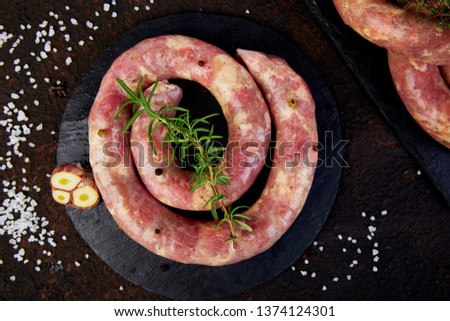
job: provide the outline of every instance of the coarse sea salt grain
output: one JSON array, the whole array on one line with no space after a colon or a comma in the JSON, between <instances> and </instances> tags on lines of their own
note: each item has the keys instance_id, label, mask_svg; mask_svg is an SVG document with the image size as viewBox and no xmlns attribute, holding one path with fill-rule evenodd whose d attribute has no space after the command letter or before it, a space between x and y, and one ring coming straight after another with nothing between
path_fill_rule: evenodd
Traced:
<instances>
[{"instance_id":1,"label":"coarse sea salt grain","mask_svg":"<svg viewBox=\"0 0 450 321\"><path fill-rule=\"evenodd\" d=\"M302 276L306 276L308 274L307 271L305 271L301 270L300 272Z\"/></svg>"},{"instance_id":2,"label":"coarse sea salt grain","mask_svg":"<svg viewBox=\"0 0 450 321\"><path fill-rule=\"evenodd\" d=\"M110 4L108 3L104 3L103 5L103 9L106 13L107 12L110 10Z\"/></svg>"},{"instance_id":3,"label":"coarse sea salt grain","mask_svg":"<svg viewBox=\"0 0 450 321\"><path fill-rule=\"evenodd\" d=\"M294 271L296 270L295 266L291 266L291 270Z\"/></svg>"},{"instance_id":4,"label":"coarse sea salt grain","mask_svg":"<svg viewBox=\"0 0 450 321\"><path fill-rule=\"evenodd\" d=\"M77 19L73 18L71 18L70 21L73 25L78 25L78 23Z\"/></svg>"},{"instance_id":5,"label":"coarse sea salt grain","mask_svg":"<svg viewBox=\"0 0 450 321\"><path fill-rule=\"evenodd\" d=\"M386 215L388 214L387 210L383 210L382 212L381 210L381 215L385 216Z\"/></svg>"},{"instance_id":6,"label":"coarse sea salt grain","mask_svg":"<svg viewBox=\"0 0 450 321\"><path fill-rule=\"evenodd\" d=\"M326 291L327 289L328 288L324 285L322 288L322 291Z\"/></svg>"}]
</instances>

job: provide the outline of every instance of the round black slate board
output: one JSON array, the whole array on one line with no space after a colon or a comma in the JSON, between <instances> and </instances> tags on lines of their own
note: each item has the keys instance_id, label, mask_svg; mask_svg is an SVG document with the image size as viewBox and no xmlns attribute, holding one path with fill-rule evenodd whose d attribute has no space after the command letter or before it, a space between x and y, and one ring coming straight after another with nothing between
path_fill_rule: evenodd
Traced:
<instances>
[{"instance_id":1,"label":"round black slate board","mask_svg":"<svg viewBox=\"0 0 450 321\"><path fill-rule=\"evenodd\" d=\"M243 292L276 276L294 263L315 238L325 221L336 196L341 170L339 161L343 156L343 149L334 147L341 138L341 134L337 110L331 95L321 77L315 69L290 42L267 28L242 19L206 14L194 13L169 16L149 21L133 29L116 39L97 59L83 77L67 105L60 128L57 156L57 164L75 162L88 163L88 155L89 151L87 118L103 75L117 56L143 39L164 34L182 34L198 38L211 43L234 55L237 48L257 50L283 57L308 83L315 100L320 143L325 147L318 151L321 165L316 170L313 185L304 208L293 225L273 247L265 252L252 258L233 265L215 267L182 264L157 256L136 243L118 228L103 202L91 210L81 211L68 207L67 211L79 233L97 254L113 269L127 279L152 292L157 293L169 298L183 300L204 300L217 299Z\"/></svg>"}]
</instances>

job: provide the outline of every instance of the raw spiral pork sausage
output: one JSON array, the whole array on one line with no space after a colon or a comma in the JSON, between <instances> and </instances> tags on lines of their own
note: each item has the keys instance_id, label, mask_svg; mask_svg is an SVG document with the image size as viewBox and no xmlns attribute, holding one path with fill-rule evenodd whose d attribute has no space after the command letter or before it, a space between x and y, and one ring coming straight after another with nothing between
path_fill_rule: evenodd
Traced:
<instances>
[{"instance_id":1,"label":"raw spiral pork sausage","mask_svg":"<svg viewBox=\"0 0 450 321\"><path fill-rule=\"evenodd\" d=\"M333 0L335 7L346 24L348 25L363 37L379 46L414 59L437 65L450 65L450 28L444 27L438 27L434 21L424 19L417 21L415 13L410 10L398 7L388 0Z\"/></svg>"},{"instance_id":2,"label":"raw spiral pork sausage","mask_svg":"<svg viewBox=\"0 0 450 321\"><path fill-rule=\"evenodd\" d=\"M432 19L417 19L414 4L411 8L397 6L387 0L333 0L335 7L345 23L369 41L388 50L389 67L398 93L409 112L419 125L433 138L450 149L450 95L449 91L450 81L450 27L437 25ZM408 6L414 3L409 1Z\"/></svg>"},{"instance_id":3,"label":"raw spiral pork sausage","mask_svg":"<svg viewBox=\"0 0 450 321\"><path fill-rule=\"evenodd\" d=\"M144 41L131 49L116 60L104 77L89 117L90 161L97 184L106 205L118 225L126 234L149 250L164 257L183 263L210 265L222 265L234 263L254 256L271 247L288 229L302 209L312 183L317 159L317 132L315 118L315 105L306 83L283 60L244 50L239 54L263 90L269 104L278 143L286 142L281 154L279 148L273 157L274 166L271 170L265 187L259 199L246 212L252 219L253 232L239 231L239 248L233 248L232 242L223 242L228 236L228 228L223 225L216 229L216 222L195 220L179 215L161 203L146 190L132 166L127 166L131 161L128 141L120 136L120 132L131 115L122 113L117 120L113 119L116 109L127 99L114 80L118 77L134 84L144 75L146 86L157 79L185 78L204 83L203 75L208 68L212 68L207 77L212 82L206 84L223 108L225 103L217 95L245 101L240 110L248 113L247 117L261 119L263 126L256 134L265 142L266 126L271 124L262 112L257 116L248 110L264 110L254 105L264 103L250 75L240 71L239 79L225 66L230 58L218 49L198 40L181 36L162 36ZM118 165L110 166L112 152L120 156ZM238 119L240 114L226 115L229 111L226 107L224 113L227 119ZM106 156L103 147L110 142L121 142L111 146ZM245 133L245 138L256 131L252 130ZM198 60L204 61L199 67ZM242 93L236 98L236 92ZM231 82L234 86L226 86Z\"/></svg>"},{"instance_id":4,"label":"raw spiral pork sausage","mask_svg":"<svg viewBox=\"0 0 450 321\"><path fill-rule=\"evenodd\" d=\"M448 148L450 148L450 90L443 78L438 67L436 66L416 61L390 51L388 55L390 69L395 86L402 100L409 112L421 127L433 138Z\"/></svg>"}]
</instances>

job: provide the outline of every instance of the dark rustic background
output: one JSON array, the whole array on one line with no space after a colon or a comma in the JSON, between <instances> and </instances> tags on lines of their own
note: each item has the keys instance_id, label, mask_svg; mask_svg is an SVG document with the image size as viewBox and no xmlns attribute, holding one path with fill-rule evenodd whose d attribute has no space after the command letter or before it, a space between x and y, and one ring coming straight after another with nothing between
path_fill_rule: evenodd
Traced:
<instances>
[{"instance_id":1,"label":"dark rustic background","mask_svg":"<svg viewBox=\"0 0 450 321\"><path fill-rule=\"evenodd\" d=\"M333 94L339 108L344 136L348 141L344 157L350 168L344 168L337 198L327 222L315 241L298 261L273 280L229 299L249 300L394 299L450 299L450 287L450 212L447 204L415 161L402 146L376 108L345 65L336 49L300 1L170 1L109 1L109 11L102 1L42 1L31 4L24 1L2 1L0 23L0 69L0 102L4 113L0 118L2 146L0 160L3 189L1 195L0 228L4 235L0 236L0 300L60 300L120 300L161 300L165 298L134 285L115 273L96 256L76 232L64 208L52 202L47 176L54 168L59 125L68 98L98 54L118 35L149 19L184 12L205 12L241 17L271 28L293 42L319 70ZM36 222L37 232L28 228L18 244L12 244L17 238L8 234L12 227L19 226L21 213L26 221ZM30 235L42 235L43 243L29 241ZM20 125L22 135L13 134L14 128L7 124ZM60 81L60 91L50 90ZM25 137L26 141L14 141L17 136ZM18 115L21 109L28 119ZM22 125L31 129L28 135ZM54 35L48 29L53 25Z\"/></svg>"}]
</instances>

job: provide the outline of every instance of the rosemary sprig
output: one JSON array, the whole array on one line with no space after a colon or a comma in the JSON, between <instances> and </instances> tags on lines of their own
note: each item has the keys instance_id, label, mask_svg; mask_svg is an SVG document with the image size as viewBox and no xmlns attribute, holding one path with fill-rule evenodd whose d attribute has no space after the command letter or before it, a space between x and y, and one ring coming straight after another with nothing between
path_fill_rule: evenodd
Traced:
<instances>
[{"instance_id":1,"label":"rosemary sprig","mask_svg":"<svg viewBox=\"0 0 450 321\"><path fill-rule=\"evenodd\" d=\"M146 98L141 85L142 79L134 90L127 86L124 81L118 78L117 82L127 94L128 100L116 111L115 120L127 106L132 106L132 116L122 130L122 135L127 132L135 120L144 112L151 120L148 126L148 136L151 147L155 156L157 152L154 144L153 135L161 125L168 129L168 133L164 141L180 151L178 160L183 164L187 158L187 151L194 150L194 158L195 162L193 165L194 173L190 181L191 185L190 193L205 185L210 187L213 195L204 203L203 208L209 207L214 220L218 221L216 228L227 222L230 231L228 237L225 241L232 241L235 249L237 245L237 233L240 228L252 232L252 227L246 223L252 218L242 212L248 206L238 206L233 208L231 205L225 206L226 196L219 192L217 185L230 185L230 177L223 173L227 166L222 164L225 148L217 145L217 140L223 137L214 133L214 126L210 124L209 119L218 115L211 114L204 117L192 120L188 109L178 106L165 106L156 111L151 110L150 103L158 85L158 80ZM172 118L168 116L168 111L174 110L180 114ZM169 166L173 165L175 153L172 153ZM144 107L139 110L139 106Z\"/></svg>"},{"instance_id":2,"label":"rosemary sprig","mask_svg":"<svg viewBox=\"0 0 450 321\"><path fill-rule=\"evenodd\" d=\"M411 3L415 6L416 12L416 18L418 21L422 19L435 20L437 21L437 26L441 27L447 25L450 29L450 0L397 0L398 3Z\"/></svg>"}]
</instances>

